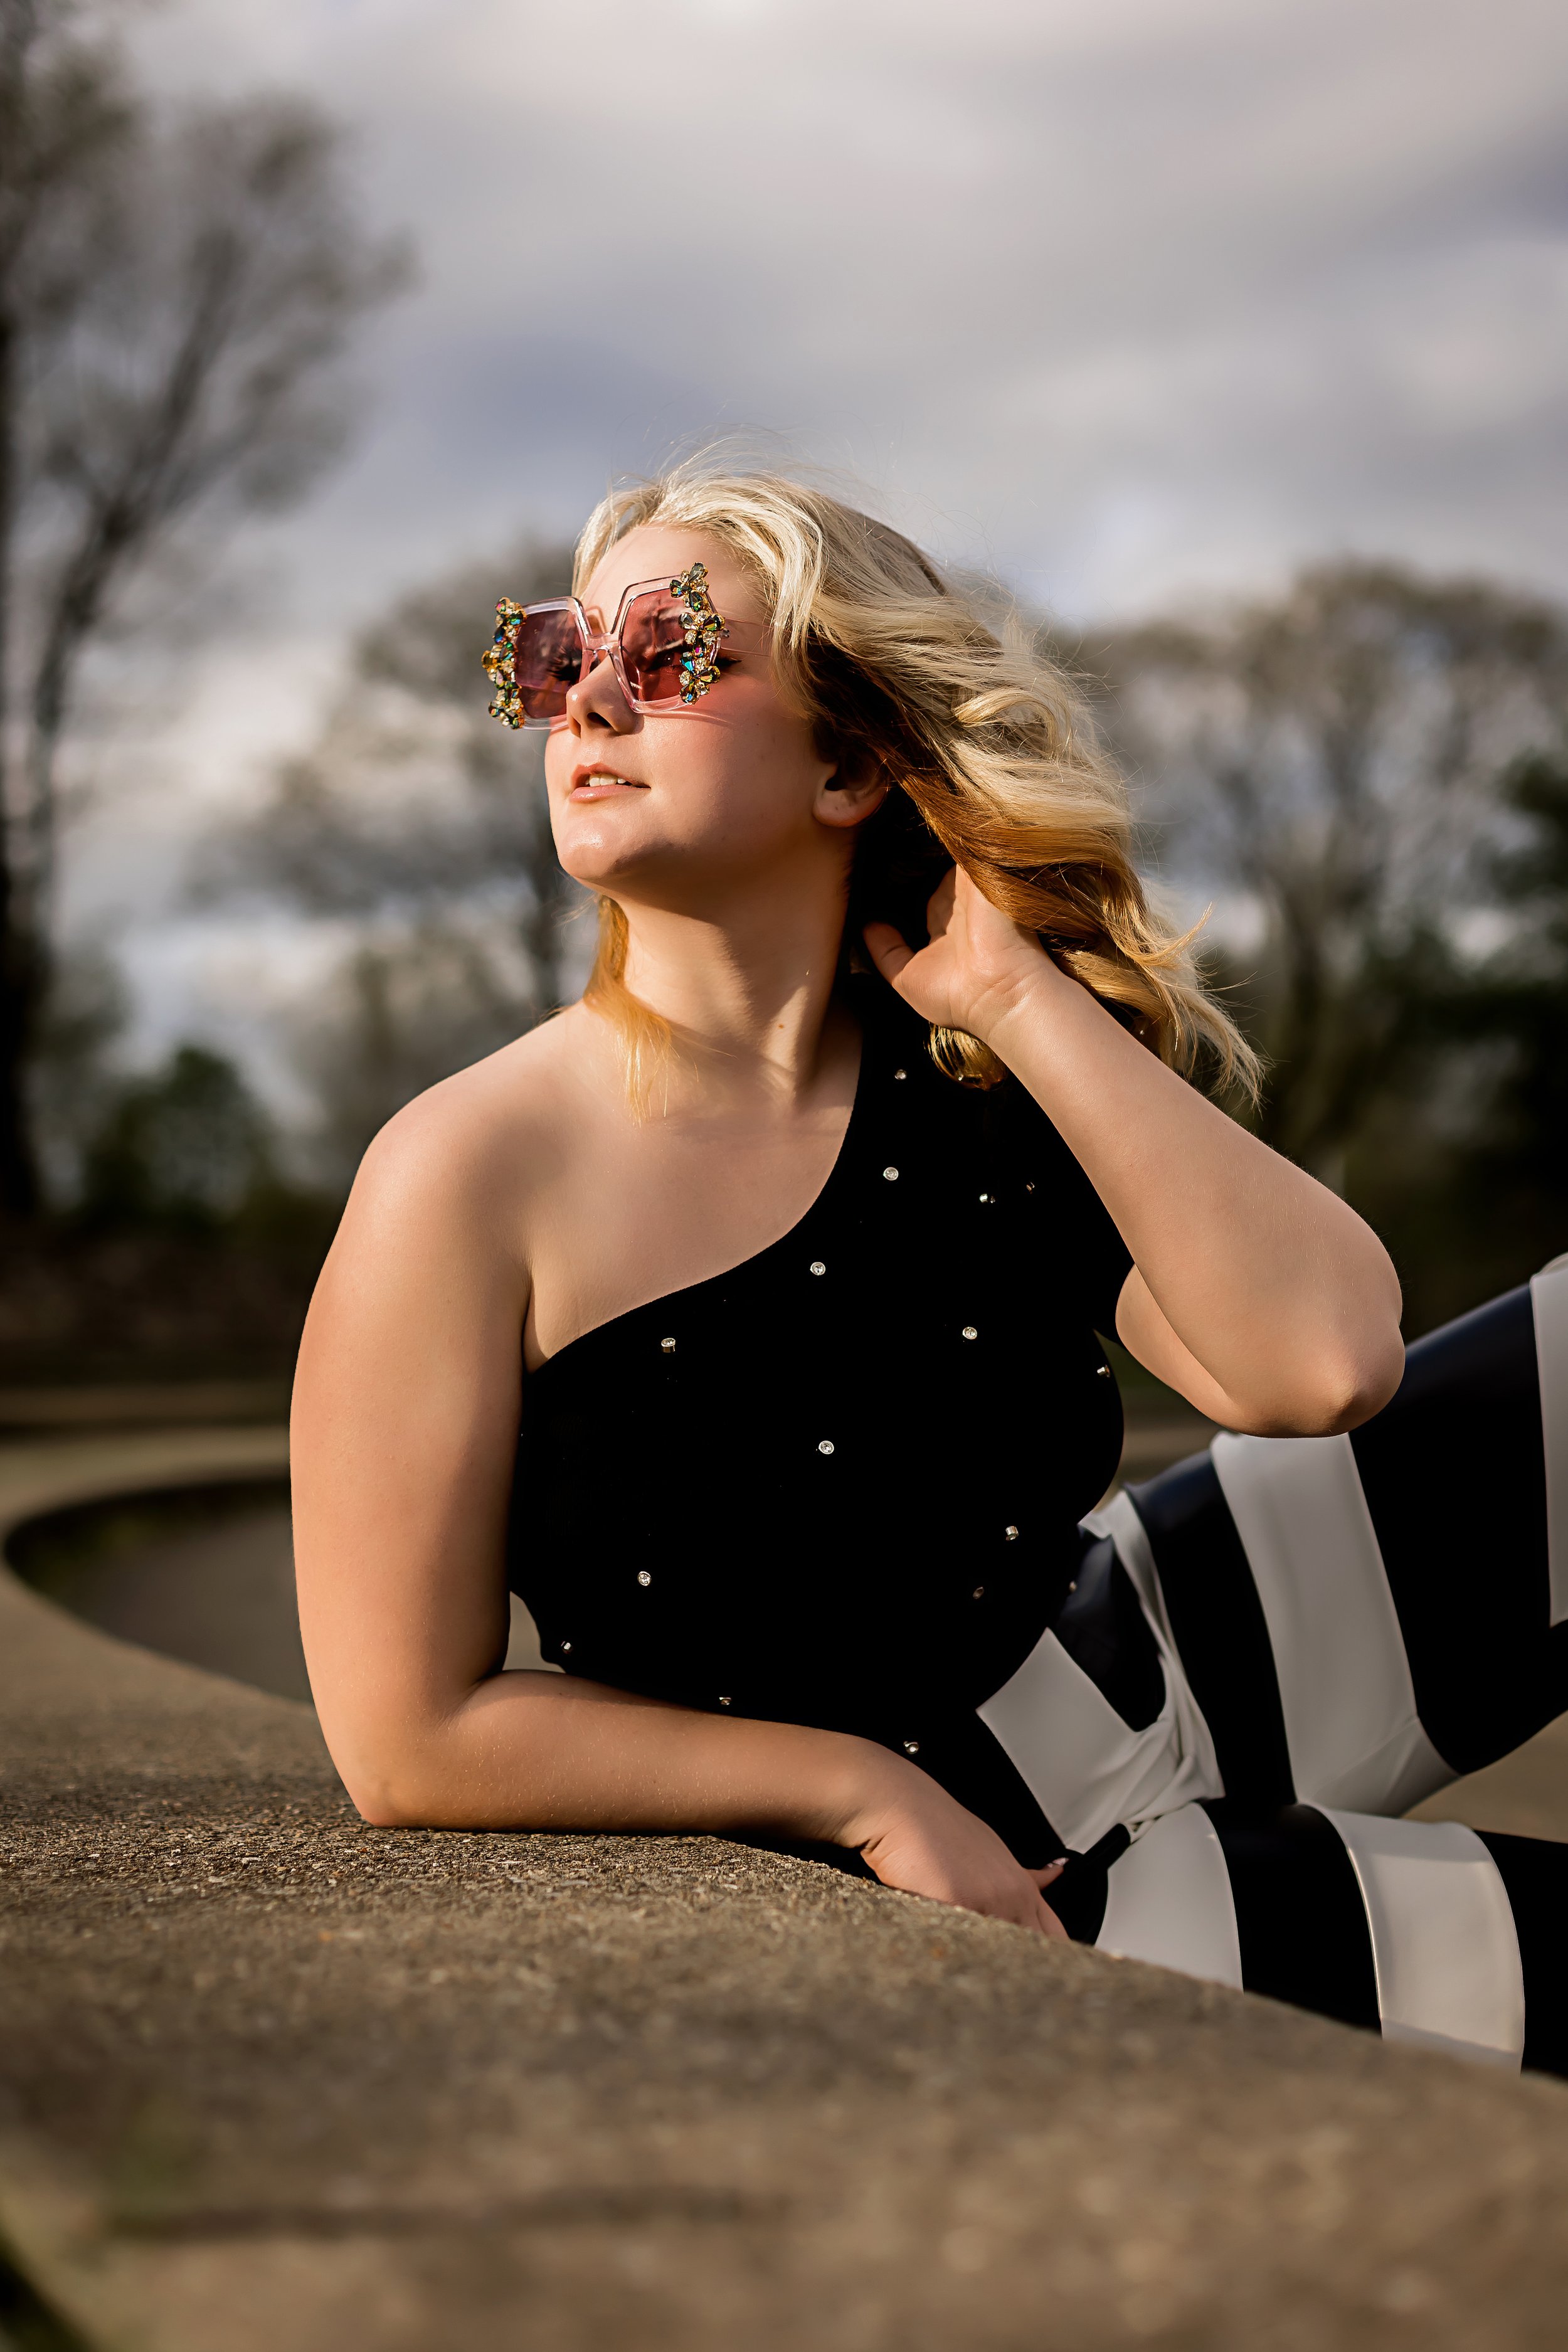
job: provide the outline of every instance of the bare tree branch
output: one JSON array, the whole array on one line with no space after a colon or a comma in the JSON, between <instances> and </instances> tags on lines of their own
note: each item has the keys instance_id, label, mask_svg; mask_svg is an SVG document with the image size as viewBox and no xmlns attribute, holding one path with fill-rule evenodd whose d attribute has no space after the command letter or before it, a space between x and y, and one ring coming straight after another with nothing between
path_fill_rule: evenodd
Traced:
<instances>
[{"instance_id":1,"label":"bare tree branch","mask_svg":"<svg viewBox=\"0 0 1568 2352\"><path fill-rule=\"evenodd\" d=\"M281 767L270 799L254 819L213 843L195 882L199 894L279 900L308 917L355 919L357 938L301 1048L304 1076L318 1097L338 1172L351 1165L378 1126L411 1095L560 1005L565 995L563 919L584 898L556 860L543 788L540 736L501 730L486 715L490 693L479 661L500 592L526 600L563 593L571 576L571 550L525 543L502 561L467 564L397 601L363 636L351 656L349 675L311 750Z\"/></svg>"},{"instance_id":2,"label":"bare tree branch","mask_svg":"<svg viewBox=\"0 0 1568 2352\"><path fill-rule=\"evenodd\" d=\"M1436 986L1455 953L1455 926L1476 892L1477 858L1510 819L1499 780L1522 752L1560 743L1568 715L1568 617L1548 604L1479 581L1426 582L1394 566L1348 562L1308 570L1280 600L1241 606L1202 626L1159 625L1119 633L1100 656L1112 688L1111 731L1148 784L1149 813L1173 877L1233 893L1250 905L1264 933L1250 976L1253 1029L1274 1070L1262 1125L1271 1142L1332 1179L1372 1097L1387 1083L1409 1036L1420 992Z\"/></svg>"},{"instance_id":3,"label":"bare tree branch","mask_svg":"<svg viewBox=\"0 0 1568 2352\"><path fill-rule=\"evenodd\" d=\"M0 0L0 1207L26 1213L37 1197L25 1071L48 974L48 924L58 829L57 767L83 666L134 576L174 540L301 494L341 446L353 409L334 366L358 319L395 287L404 266L399 251L359 226L345 182L339 131L315 110L288 99L194 110L174 124L159 123L129 85L98 16L61 0Z\"/></svg>"}]
</instances>

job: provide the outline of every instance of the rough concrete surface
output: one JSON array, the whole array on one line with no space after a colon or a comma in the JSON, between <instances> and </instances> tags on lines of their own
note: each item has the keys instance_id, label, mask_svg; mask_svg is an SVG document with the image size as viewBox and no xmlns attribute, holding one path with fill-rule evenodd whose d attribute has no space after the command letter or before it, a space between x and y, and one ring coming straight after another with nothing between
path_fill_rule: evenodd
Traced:
<instances>
[{"instance_id":1,"label":"rough concrete surface","mask_svg":"<svg viewBox=\"0 0 1568 2352\"><path fill-rule=\"evenodd\" d=\"M901 2352L1154 2346L1163 2352L1558 2347L1568 2308L1568 2088L1398 2049L1261 2001L1040 1938L718 1840L478 1835L367 1830L341 1794L308 1708L116 1642L0 1576L0 2223L36 2284L95 2345L139 2352L458 2352L747 2347ZM108 1469L61 1444L0 1463L0 1508L11 1518L74 1493L177 1475L170 1447L134 1440ZM217 1475L222 1433L185 1433L187 1475Z\"/></svg>"}]
</instances>

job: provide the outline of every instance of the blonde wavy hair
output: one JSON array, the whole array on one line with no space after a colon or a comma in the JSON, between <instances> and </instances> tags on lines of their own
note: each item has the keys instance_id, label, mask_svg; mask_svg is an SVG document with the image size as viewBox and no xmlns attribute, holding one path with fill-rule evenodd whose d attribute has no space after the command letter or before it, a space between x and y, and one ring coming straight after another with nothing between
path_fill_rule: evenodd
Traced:
<instances>
[{"instance_id":1,"label":"blonde wavy hair","mask_svg":"<svg viewBox=\"0 0 1568 2352\"><path fill-rule=\"evenodd\" d=\"M606 497L589 518L576 551L573 588L579 594L608 548L643 524L701 530L723 545L759 583L771 621L773 658L781 692L815 722L824 753L879 763L895 790L858 834L846 940L853 945L865 921L882 916L921 944L926 901L951 864L962 866L994 906L1038 934L1048 951L1173 1068L1256 1095L1259 1063L1230 1017L1205 989L1192 952L1195 929L1178 934L1152 907L1132 861L1132 823L1124 782L1100 746L1079 690L1013 617L991 626L980 598L965 595L901 534L837 499L776 473L711 470L696 462ZM600 895L598 952L583 998L621 1034L630 1098L642 1108L677 1045L673 1028L626 987L628 925L618 903ZM986 1087L1008 1074L976 1037L932 1024L929 1050L952 1079Z\"/></svg>"}]
</instances>

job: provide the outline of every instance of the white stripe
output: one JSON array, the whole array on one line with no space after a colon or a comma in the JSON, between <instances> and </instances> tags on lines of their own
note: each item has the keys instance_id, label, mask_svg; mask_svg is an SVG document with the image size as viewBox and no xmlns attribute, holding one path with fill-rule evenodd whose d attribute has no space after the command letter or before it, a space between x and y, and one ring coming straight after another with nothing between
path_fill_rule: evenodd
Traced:
<instances>
[{"instance_id":1,"label":"white stripe","mask_svg":"<svg viewBox=\"0 0 1568 2352\"><path fill-rule=\"evenodd\" d=\"M1132 1730L1049 1630L1004 1685L977 1709L1068 1848L1084 1853L1117 1824L1134 1822L1224 1791L1211 1735L1186 1680L1170 1628L1147 1535L1130 1500L1123 1495L1082 1524L1093 1534L1112 1537L1154 1637L1165 1679L1165 1698L1158 1717L1141 1730Z\"/></svg>"},{"instance_id":2,"label":"white stripe","mask_svg":"<svg viewBox=\"0 0 1568 2352\"><path fill-rule=\"evenodd\" d=\"M1182 1769L1157 1810L1167 1811L1204 1797L1217 1798L1225 1794L1212 1734L1190 1685L1170 1622L1149 1536L1130 1496L1123 1491L1081 1524L1093 1533L1112 1538L1122 1566L1133 1586L1156 1643L1166 1684L1168 1714L1173 1725ZM1127 1822L1143 1817L1154 1809L1147 1805L1124 1811L1119 1818Z\"/></svg>"},{"instance_id":3,"label":"white stripe","mask_svg":"<svg viewBox=\"0 0 1568 2352\"><path fill-rule=\"evenodd\" d=\"M1100 1949L1241 1990L1243 1982L1237 1928L1228 1872L1217 1836L1203 1807L1193 1802L1152 1822L1109 1870L1107 1911L1096 1942Z\"/></svg>"},{"instance_id":4,"label":"white stripe","mask_svg":"<svg viewBox=\"0 0 1568 2352\"><path fill-rule=\"evenodd\" d=\"M1568 1617L1568 1261L1556 1261L1531 1279L1531 1287L1537 1359L1544 1459L1550 1594L1550 1623L1554 1626Z\"/></svg>"},{"instance_id":5,"label":"white stripe","mask_svg":"<svg viewBox=\"0 0 1568 2352\"><path fill-rule=\"evenodd\" d=\"M1361 1885L1372 1937L1384 2036L1518 2068L1526 2034L1524 1990L1517 1932L1504 1884L1487 1849L1474 1832L1458 1823L1419 1823L1375 1818L1319 1805L1345 1843Z\"/></svg>"},{"instance_id":6,"label":"white stripe","mask_svg":"<svg viewBox=\"0 0 1568 2352\"><path fill-rule=\"evenodd\" d=\"M1456 1778L1422 1730L1399 1624L1376 1537L1348 1436L1270 1439L1221 1433L1211 1447L1214 1465L1253 1573L1273 1652L1296 1793L1304 1801L1324 1800L1370 1811L1403 1811Z\"/></svg>"},{"instance_id":7,"label":"white stripe","mask_svg":"<svg viewBox=\"0 0 1568 2352\"><path fill-rule=\"evenodd\" d=\"M1007 1683L977 1709L1068 1847L1084 1853L1116 1824L1155 1808L1181 1769L1167 1707L1155 1724L1138 1733L1131 1728L1048 1630Z\"/></svg>"}]
</instances>

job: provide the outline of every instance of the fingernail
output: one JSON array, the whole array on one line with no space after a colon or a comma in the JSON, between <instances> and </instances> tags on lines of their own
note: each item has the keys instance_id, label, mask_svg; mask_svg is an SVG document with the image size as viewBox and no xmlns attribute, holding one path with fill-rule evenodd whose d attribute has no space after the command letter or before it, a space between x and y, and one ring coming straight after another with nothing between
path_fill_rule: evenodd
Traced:
<instances>
[{"instance_id":1,"label":"fingernail","mask_svg":"<svg viewBox=\"0 0 1568 2352\"><path fill-rule=\"evenodd\" d=\"M1053 1868L1065 1868L1068 1858L1064 1855L1057 1858L1047 1866Z\"/></svg>"}]
</instances>

